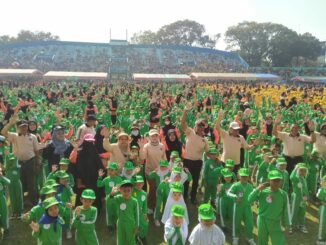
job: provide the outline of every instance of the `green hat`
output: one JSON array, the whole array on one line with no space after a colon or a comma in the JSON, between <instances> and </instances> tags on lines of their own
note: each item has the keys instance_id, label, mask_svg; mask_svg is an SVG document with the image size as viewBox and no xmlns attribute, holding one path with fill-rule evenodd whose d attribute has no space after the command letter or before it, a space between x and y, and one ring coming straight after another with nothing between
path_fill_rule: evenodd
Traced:
<instances>
[{"instance_id":1,"label":"green hat","mask_svg":"<svg viewBox=\"0 0 326 245\"><path fill-rule=\"evenodd\" d=\"M40 191L40 195L45 195L53 193L56 193L56 191L53 186L43 186Z\"/></svg>"},{"instance_id":2,"label":"green hat","mask_svg":"<svg viewBox=\"0 0 326 245\"><path fill-rule=\"evenodd\" d=\"M311 156L318 156L319 153L318 152L315 148L313 151L312 149Z\"/></svg>"},{"instance_id":3,"label":"green hat","mask_svg":"<svg viewBox=\"0 0 326 245\"><path fill-rule=\"evenodd\" d=\"M219 154L218 150L215 148L210 148L208 152L210 154Z\"/></svg>"},{"instance_id":4,"label":"green hat","mask_svg":"<svg viewBox=\"0 0 326 245\"><path fill-rule=\"evenodd\" d=\"M306 164L304 163L298 163L297 166L298 169L306 169L307 170L308 169Z\"/></svg>"},{"instance_id":5,"label":"green hat","mask_svg":"<svg viewBox=\"0 0 326 245\"><path fill-rule=\"evenodd\" d=\"M59 165L69 165L70 163L69 159L65 158L62 158L59 163Z\"/></svg>"},{"instance_id":6,"label":"green hat","mask_svg":"<svg viewBox=\"0 0 326 245\"><path fill-rule=\"evenodd\" d=\"M184 217L185 213L185 208L181 205L173 205L171 209L172 216L180 217Z\"/></svg>"},{"instance_id":7,"label":"green hat","mask_svg":"<svg viewBox=\"0 0 326 245\"><path fill-rule=\"evenodd\" d=\"M214 212L214 210L210 204L203 204L199 206L198 210L199 218L202 220L214 220L216 218Z\"/></svg>"},{"instance_id":8,"label":"green hat","mask_svg":"<svg viewBox=\"0 0 326 245\"><path fill-rule=\"evenodd\" d=\"M326 175L324 175L322 179L324 181L326 181Z\"/></svg>"},{"instance_id":9,"label":"green hat","mask_svg":"<svg viewBox=\"0 0 326 245\"><path fill-rule=\"evenodd\" d=\"M225 166L228 167L234 167L234 161L231 159L227 159L225 162Z\"/></svg>"},{"instance_id":10,"label":"green hat","mask_svg":"<svg viewBox=\"0 0 326 245\"><path fill-rule=\"evenodd\" d=\"M223 168L221 171L222 176L226 178L227 177L232 177L232 172L227 168Z\"/></svg>"},{"instance_id":11,"label":"green hat","mask_svg":"<svg viewBox=\"0 0 326 245\"><path fill-rule=\"evenodd\" d=\"M124 168L127 170L134 170L134 166L132 162L131 161L127 161L126 163L125 161Z\"/></svg>"},{"instance_id":12,"label":"green hat","mask_svg":"<svg viewBox=\"0 0 326 245\"><path fill-rule=\"evenodd\" d=\"M8 159L11 160L15 160L16 159L13 153L11 153L8 155Z\"/></svg>"},{"instance_id":13,"label":"green hat","mask_svg":"<svg viewBox=\"0 0 326 245\"><path fill-rule=\"evenodd\" d=\"M177 151L172 151L171 153L171 157L179 157L179 152Z\"/></svg>"},{"instance_id":14,"label":"green hat","mask_svg":"<svg viewBox=\"0 0 326 245\"><path fill-rule=\"evenodd\" d=\"M46 199L45 199L42 204L43 206L46 210L52 206L59 204L59 203L55 197L51 197Z\"/></svg>"},{"instance_id":15,"label":"green hat","mask_svg":"<svg viewBox=\"0 0 326 245\"><path fill-rule=\"evenodd\" d=\"M123 180L120 185L120 187L125 186L131 186L132 188L133 184L130 180Z\"/></svg>"},{"instance_id":16,"label":"green hat","mask_svg":"<svg viewBox=\"0 0 326 245\"><path fill-rule=\"evenodd\" d=\"M180 174L182 173L182 168L177 166L174 166L172 170L173 173Z\"/></svg>"},{"instance_id":17,"label":"green hat","mask_svg":"<svg viewBox=\"0 0 326 245\"><path fill-rule=\"evenodd\" d=\"M159 166L164 167L168 167L169 166L169 162L166 160L160 160L159 165Z\"/></svg>"},{"instance_id":18,"label":"green hat","mask_svg":"<svg viewBox=\"0 0 326 245\"><path fill-rule=\"evenodd\" d=\"M273 156L274 155L270 152L266 152L266 154L265 152L263 156L265 157L269 157L272 158Z\"/></svg>"},{"instance_id":19,"label":"green hat","mask_svg":"<svg viewBox=\"0 0 326 245\"><path fill-rule=\"evenodd\" d=\"M183 162L181 161L183 160L179 157L176 158L172 161L175 163Z\"/></svg>"},{"instance_id":20,"label":"green hat","mask_svg":"<svg viewBox=\"0 0 326 245\"><path fill-rule=\"evenodd\" d=\"M135 175L134 177L133 175L132 181L133 179L133 183L144 183L144 180L142 176L140 175Z\"/></svg>"},{"instance_id":21,"label":"green hat","mask_svg":"<svg viewBox=\"0 0 326 245\"><path fill-rule=\"evenodd\" d=\"M270 150L270 147L266 146L265 144L262 148L262 150Z\"/></svg>"},{"instance_id":22,"label":"green hat","mask_svg":"<svg viewBox=\"0 0 326 245\"><path fill-rule=\"evenodd\" d=\"M69 175L65 172L67 171L61 170L60 170L56 172L55 176L60 179L69 178Z\"/></svg>"},{"instance_id":23,"label":"green hat","mask_svg":"<svg viewBox=\"0 0 326 245\"><path fill-rule=\"evenodd\" d=\"M250 175L249 170L248 168L240 168L238 172L238 174L242 177L248 177Z\"/></svg>"},{"instance_id":24,"label":"green hat","mask_svg":"<svg viewBox=\"0 0 326 245\"><path fill-rule=\"evenodd\" d=\"M183 191L183 184L182 186L181 182L174 182L172 183L171 183L170 187L172 192L182 193Z\"/></svg>"},{"instance_id":25,"label":"green hat","mask_svg":"<svg viewBox=\"0 0 326 245\"><path fill-rule=\"evenodd\" d=\"M271 170L268 174L268 178L269 180L278 179L283 179L282 173L278 170Z\"/></svg>"},{"instance_id":26,"label":"green hat","mask_svg":"<svg viewBox=\"0 0 326 245\"><path fill-rule=\"evenodd\" d=\"M132 148L130 149L138 149L140 148L136 145L134 145L130 147Z\"/></svg>"},{"instance_id":27,"label":"green hat","mask_svg":"<svg viewBox=\"0 0 326 245\"><path fill-rule=\"evenodd\" d=\"M95 200L96 198L95 192L91 189L86 189L84 190L83 191L81 197L85 199L90 199Z\"/></svg>"},{"instance_id":28,"label":"green hat","mask_svg":"<svg viewBox=\"0 0 326 245\"><path fill-rule=\"evenodd\" d=\"M118 164L116 162L113 162L109 163L109 164L107 168L108 169L117 170L118 168Z\"/></svg>"},{"instance_id":29,"label":"green hat","mask_svg":"<svg viewBox=\"0 0 326 245\"><path fill-rule=\"evenodd\" d=\"M44 183L44 186L50 186L55 187L60 185L53 179L50 179L48 180Z\"/></svg>"}]
</instances>

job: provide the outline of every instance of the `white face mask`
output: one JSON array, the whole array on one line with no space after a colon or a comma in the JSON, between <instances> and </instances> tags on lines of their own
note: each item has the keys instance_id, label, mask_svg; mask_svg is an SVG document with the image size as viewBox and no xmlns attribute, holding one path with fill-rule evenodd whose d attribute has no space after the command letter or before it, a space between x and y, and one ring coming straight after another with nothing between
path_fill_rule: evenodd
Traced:
<instances>
[{"instance_id":1,"label":"white face mask","mask_svg":"<svg viewBox=\"0 0 326 245\"><path fill-rule=\"evenodd\" d=\"M165 125L170 125L170 121L165 121Z\"/></svg>"},{"instance_id":2,"label":"white face mask","mask_svg":"<svg viewBox=\"0 0 326 245\"><path fill-rule=\"evenodd\" d=\"M139 134L139 130L132 130L131 133L132 136L138 136Z\"/></svg>"}]
</instances>

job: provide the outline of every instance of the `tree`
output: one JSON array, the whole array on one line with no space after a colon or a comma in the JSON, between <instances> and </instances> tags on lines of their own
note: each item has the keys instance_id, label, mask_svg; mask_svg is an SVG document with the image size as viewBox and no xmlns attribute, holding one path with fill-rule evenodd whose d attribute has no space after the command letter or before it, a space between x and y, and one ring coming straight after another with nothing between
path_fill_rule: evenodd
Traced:
<instances>
[{"instance_id":1,"label":"tree","mask_svg":"<svg viewBox=\"0 0 326 245\"><path fill-rule=\"evenodd\" d=\"M42 31L38 32L34 32L26 30L21 30L17 35L17 37L11 37L7 35L3 36L0 36L0 44L10 43L17 42L21 42L40 41L46 41L59 40L59 36L53 34L49 32L44 32Z\"/></svg>"},{"instance_id":2,"label":"tree","mask_svg":"<svg viewBox=\"0 0 326 245\"><path fill-rule=\"evenodd\" d=\"M168 25L161 27L156 33L151 31L146 31L137 33L133 35L132 39L132 43L139 44L147 44L170 45L175 45L196 46L203 47L214 48L216 44L220 37L220 34L216 34L215 36L211 37L205 33L206 31L204 26L194 21L188 20L183 20L181 21L177 21Z\"/></svg>"},{"instance_id":3,"label":"tree","mask_svg":"<svg viewBox=\"0 0 326 245\"><path fill-rule=\"evenodd\" d=\"M321 48L319 40L311 35L309 32L302 35L297 34L296 32L280 24L249 22L246 21L241 23L236 26L229 27L225 34L225 40L227 44L227 49L236 51L252 66L259 66L266 64L274 66L286 66L290 65L294 57L302 57L314 60L317 58Z\"/></svg>"}]
</instances>

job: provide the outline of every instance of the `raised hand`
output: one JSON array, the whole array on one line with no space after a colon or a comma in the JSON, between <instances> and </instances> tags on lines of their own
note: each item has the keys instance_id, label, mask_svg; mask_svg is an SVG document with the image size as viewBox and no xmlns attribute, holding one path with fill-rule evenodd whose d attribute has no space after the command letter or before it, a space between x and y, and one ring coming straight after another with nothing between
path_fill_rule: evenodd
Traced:
<instances>
[{"instance_id":1,"label":"raised hand","mask_svg":"<svg viewBox=\"0 0 326 245\"><path fill-rule=\"evenodd\" d=\"M104 173L105 174L103 170L104 169L99 169L98 173L99 177L103 177Z\"/></svg>"},{"instance_id":2,"label":"raised hand","mask_svg":"<svg viewBox=\"0 0 326 245\"><path fill-rule=\"evenodd\" d=\"M32 221L30 225L30 226L34 232L38 232L39 230L39 224L36 223Z\"/></svg>"},{"instance_id":3,"label":"raised hand","mask_svg":"<svg viewBox=\"0 0 326 245\"><path fill-rule=\"evenodd\" d=\"M79 216L81 212L81 208L78 206L77 208L76 206L75 213L78 217Z\"/></svg>"}]
</instances>

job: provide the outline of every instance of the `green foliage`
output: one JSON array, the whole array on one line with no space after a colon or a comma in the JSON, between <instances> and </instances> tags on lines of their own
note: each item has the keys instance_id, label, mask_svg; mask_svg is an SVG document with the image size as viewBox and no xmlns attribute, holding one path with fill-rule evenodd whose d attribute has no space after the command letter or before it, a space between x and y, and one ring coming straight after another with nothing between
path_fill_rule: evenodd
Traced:
<instances>
[{"instance_id":1,"label":"green foliage","mask_svg":"<svg viewBox=\"0 0 326 245\"><path fill-rule=\"evenodd\" d=\"M46 41L59 40L59 36L53 35L52 33L48 32L44 32L42 31L38 32L34 32L27 30L21 30L17 35L16 37L11 37L7 35L1 36L0 37L0 44L12 43L16 42L20 42L39 41Z\"/></svg>"}]
</instances>

